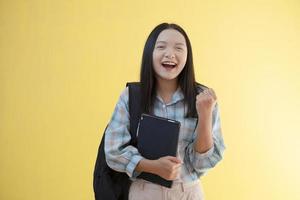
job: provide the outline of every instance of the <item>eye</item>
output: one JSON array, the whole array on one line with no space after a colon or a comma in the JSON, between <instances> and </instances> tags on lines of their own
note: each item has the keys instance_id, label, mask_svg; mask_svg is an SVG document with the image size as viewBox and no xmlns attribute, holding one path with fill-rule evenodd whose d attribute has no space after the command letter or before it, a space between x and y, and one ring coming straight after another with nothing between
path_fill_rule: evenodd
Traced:
<instances>
[{"instance_id":1,"label":"eye","mask_svg":"<svg viewBox=\"0 0 300 200\"><path fill-rule=\"evenodd\" d=\"M165 47L161 45L159 45L155 48L159 49L163 49Z\"/></svg>"},{"instance_id":2,"label":"eye","mask_svg":"<svg viewBox=\"0 0 300 200\"><path fill-rule=\"evenodd\" d=\"M181 47L176 47L177 50L183 50L183 48Z\"/></svg>"}]
</instances>

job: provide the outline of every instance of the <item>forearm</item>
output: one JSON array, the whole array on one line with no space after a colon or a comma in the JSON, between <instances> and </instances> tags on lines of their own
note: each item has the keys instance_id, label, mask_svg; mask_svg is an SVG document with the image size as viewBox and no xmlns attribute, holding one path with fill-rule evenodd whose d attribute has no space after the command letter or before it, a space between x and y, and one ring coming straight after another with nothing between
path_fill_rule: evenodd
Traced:
<instances>
[{"instance_id":1,"label":"forearm","mask_svg":"<svg viewBox=\"0 0 300 200\"><path fill-rule=\"evenodd\" d=\"M146 172L150 173L155 174L165 179L170 180L174 180L178 177L180 172L180 168L182 164L181 160L175 157L169 156L165 156L155 160L142 159L137 165L135 171L138 172Z\"/></svg>"},{"instance_id":2,"label":"forearm","mask_svg":"<svg viewBox=\"0 0 300 200\"><path fill-rule=\"evenodd\" d=\"M212 112L209 110L207 111L203 110L199 110L199 120L195 131L196 137L192 144L191 142L186 149L186 161L187 165L192 172L194 170L197 174L199 176L203 175L206 171L212 168L222 159L225 148L221 130L220 118L219 113L217 105Z\"/></svg>"},{"instance_id":3,"label":"forearm","mask_svg":"<svg viewBox=\"0 0 300 200\"><path fill-rule=\"evenodd\" d=\"M154 173L157 171L155 170L156 168L155 160L143 159L137 164L137 165L135 169L135 171L139 172L143 172Z\"/></svg>"},{"instance_id":4,"label":"forearm","mask_svg":"<svg viewBox=\"0 0 300 200\"><path fill-rule=\"evenodd\" d=\"M196 128L196 132L197 136L195 142L194 141L194 146L195 150L199 153L204 153L209 150L213 146L212 127L212 114L205 114L200 117Z\"/></svg>"}]
</instances>

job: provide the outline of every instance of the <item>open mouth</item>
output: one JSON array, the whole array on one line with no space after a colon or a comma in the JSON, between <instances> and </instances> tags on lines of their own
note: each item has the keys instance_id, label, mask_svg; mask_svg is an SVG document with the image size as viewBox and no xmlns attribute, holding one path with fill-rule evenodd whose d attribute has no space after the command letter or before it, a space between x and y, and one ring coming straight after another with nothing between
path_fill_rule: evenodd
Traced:
<instances>
[{"instance_id":1,"label":"open mouth","mask_svg":"<svg viewBox=\"0 0 300 200\"><path fill-rule=\"evenodd\" d=\"M164 68L171 69L175 68L177 65L176 63L172 62L163 62L162 65Z\"/></svg>"}]
</instances>

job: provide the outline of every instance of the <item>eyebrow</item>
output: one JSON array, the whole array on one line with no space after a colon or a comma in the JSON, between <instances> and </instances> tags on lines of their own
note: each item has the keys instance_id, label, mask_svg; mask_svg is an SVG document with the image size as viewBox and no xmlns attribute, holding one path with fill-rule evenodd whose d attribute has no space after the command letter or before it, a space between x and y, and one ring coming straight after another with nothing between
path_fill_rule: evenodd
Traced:
<instances>
[{"instance_id":1,"label":"eyebrow","mask_svg":"<svg viewBox=\"0 0 300 200\"><path fill-rule=\"evenodd\" d=\"M166 44L168 42L162 41L158 41L155 43L162 43ZM185 46L185 44L183 43L177 43L174 45L181 45Z\"/></svg>"}]
</instances>

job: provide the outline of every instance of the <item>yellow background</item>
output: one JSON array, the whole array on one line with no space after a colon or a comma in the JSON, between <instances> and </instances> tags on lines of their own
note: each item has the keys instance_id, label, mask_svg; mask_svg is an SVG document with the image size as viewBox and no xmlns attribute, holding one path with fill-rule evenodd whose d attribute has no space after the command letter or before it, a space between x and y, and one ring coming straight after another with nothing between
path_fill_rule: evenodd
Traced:
<instances>
[{"instance_id":1,"label":"yellow background","mask_svg":"<svg viewBox=\"0 0 300 200\"><path fill-rule=\"evenodd\" d=\"M127 81L138 81L143 46L150 31L160 22L175 22L182 26L187 32L192 43L197 81L215 89L219 99L223 132L227 148L223 161L202 178L207 200L300 199L299 187L300 183L300 116L300 2L296 0L279 0L243 1L239 0L165 1L156 0L148 1L115 1L103 0L65 1L53 0L5 1L1 0L0 5L0 138L0 200L82 200L93 199L92 176L98 147L103 130L110 118L116 102Z\"/></svg>"}]
</instances>

